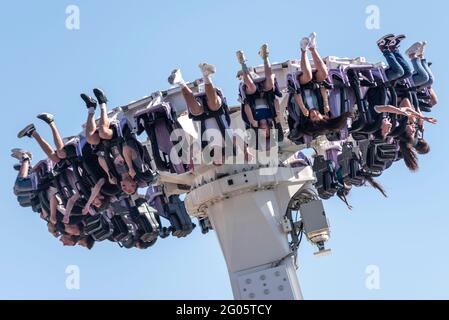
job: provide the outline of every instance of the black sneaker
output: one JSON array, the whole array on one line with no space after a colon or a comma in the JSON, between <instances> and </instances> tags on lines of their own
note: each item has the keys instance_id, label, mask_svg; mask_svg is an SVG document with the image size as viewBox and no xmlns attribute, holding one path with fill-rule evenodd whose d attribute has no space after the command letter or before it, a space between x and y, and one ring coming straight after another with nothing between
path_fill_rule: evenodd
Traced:
<instances>
[{"instance_id":1,"label":"black sneaker","mask_svg":"<svg viewBox=\"0 0 449 320\"><path fill-rule=\"evenodd\" d=\"M380 50L383 51L388 48L391 41L395 39L395 35L393 34L388 34L384 36L377 41L377 44Z\"/></svg>"},{"instance_id":2,"label":"black sneaker","mask_svg":"<svg viewBox=\"0 0 449 320\"><path fill-rule=\"evenodd\" d=\"M93 90L95 97L96 95L97 100L99 104L106 104L108 101L104 93L101 89L96 88Z\"/></svg>"},{"instance_id":3,"label":"black sneaker","mask_svg":"<svg viewBox=\"0 0 449 320\"><path fill-rule=\"evenodd\" d=\"M294 128L290 131L290 132L288 136L288 140L289 139L293 141L297 140L300 136L300 131L298 129Z\"/></svg>"},{"instance_id":4,"label":"black sneaker","mask_svg":"<svg viewBox=\"0 0 449 320\"><path fill-rule=\"evenodd\" d=\"M277 138L278 142L280 142L284 140L284 135L281 123L277 123L276 122L275 127L277 130Z\"/></svg>"},{"instance_id":5,"label":"black sneaker","mask_svg":"<svg viewBox=\"0 0 449 320\"><path fill-rule=\"evenodd\" d=\"M42 114L38 114L37 117L38 119L42 120L48 124L52 124L50 123L54 122L54 116L52 114L48 113L40 113Z\"/></svg>"},{"instance_id":6,"label":"black sneaker","mask_svg":"<svg viewBox=\"0 0 449 320\"><path fill-rule=\"evenodd\" d=\"M397 50L400 46L401 41L402 41L407 38L406 37L405 35L401 34L396 36L392 39L390 41L388 44L388 49L392 51Z\"/></svg>"},{"instance_id":7,"label":"black sneaker","mask_svg":"<svg viewBox=\"0 0 449 320\"><path fill-rule=\"evenodd\" d=\"M91 97L83 93L79 95L85 103L87 108L96 108L97 104L97 101Z\"/></svg>"},{"instance_id":8,"label":"black sneaker","mask_svg":"<svg viewBox=\"0 0 449 320\"><path fill-rule=\"evenodd\" d=\"M17 135L18 138L22 138L26 136L31 138L33 133L36 131L34 124L30 124L28 125L20 131L19 132Z\"/></svg>"},{"instance_id":9,"label":"black sneaker","mask_svg":"<svg viewBox=\"0 0 449 320\"><path fill-rule=\"evenodd\" d=\"M15 169L13 170L20 171L21 167L21 164L14 164L13 168Z\"/></svg>"}]
</instances>

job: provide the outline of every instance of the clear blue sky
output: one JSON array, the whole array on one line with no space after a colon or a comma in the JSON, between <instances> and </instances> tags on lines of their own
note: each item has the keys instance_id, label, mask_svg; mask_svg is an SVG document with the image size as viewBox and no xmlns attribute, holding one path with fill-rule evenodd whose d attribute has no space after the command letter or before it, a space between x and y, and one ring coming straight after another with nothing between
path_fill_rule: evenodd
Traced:
<instances>
[{"instance_id":1,"label":"clear blue sky","mask_svg":"<svg viewBox=\"0 0 449 320\"><path fill-rule=\"evenodd\" d=\"M0 53L0 90L2 99L1 158L0 298L112 299L231 299L232 295L225 265L214 232L204 236L198 230L186 239L164 239L148 251L122 249L111 243L100 243L91 252L80 248L64 248L46 230L45 224L29 209L20 209L11 191L15 177L9 152L12 147L30 148L39 159L43 155L30 140L17 141L15 132L33 120L45 136L50 138L50 131L34 118L38 112L54 112L63 135L78 133L86 112L78 93L99 86L105 89L112 104L120 105L166 87L166 78L173 67L182 67L186 79L198 78L197 64L205 60L217 65L216 83L221 86L230 101L236 103L237 93L235 50L244 49L251 63L259 63L257 52L263 42L270 43L272 60L279 61L297 57L299 39L314 30L318 33L319 49L322 55L365 56L371 61L382 60L374 41L384 33L406 33L409 38L404 46L423 39L429 42L427 54L433 65L440 102L434 114L441 122L425 132L432 147L431 155L420 158L421 170L416 174L410 174L402 164L397 164L380 178L390 197L386 200L369 188L358 188L349 199L355 210L349 213L339 200L333 199L325 203L332 227L332 256L318 259L312 256L314 249L305 240L301 246L299 275L305 299L449 298L449 279L447 182L447 122L445 118L448 96L447 29L449 8L446 2L430 0L418 5L407 1L320 1L177 1L27 1L18 0L0 3L0 38L2 42ZM81 14L80 31L70 31L65 28L65 9L68 4L78 4ZM81 290L66 290L66 265L79 265L81 273ZM365 9L370 3L380 7L380 30L365 29ZM365 267L376 264L380 269L380 290L368 290L365 286Z\"/></svg>"}]
</instances>

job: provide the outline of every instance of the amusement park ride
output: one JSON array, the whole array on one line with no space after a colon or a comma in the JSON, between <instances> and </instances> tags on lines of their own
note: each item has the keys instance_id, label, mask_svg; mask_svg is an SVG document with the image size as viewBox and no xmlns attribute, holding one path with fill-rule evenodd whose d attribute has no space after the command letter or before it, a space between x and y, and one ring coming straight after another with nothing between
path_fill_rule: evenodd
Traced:
<instances>
[{"instance_id":1,"label":"amusement park ride","mask_svg":"<svg viewBox=\"0 0 449 320\"><path fill-rule=\"evenodd\" d=\"M152 95L112 110L108 116L130 123L132 133L140 136L145 131L148 137L143 143L150 156L152 169L156 177L150 185L151 190L148 202L154 209L169 211L164 217L177 227L170 229L162 228L160 220L156 219L154 210L139 210L140 214L146 215L154 232L147 232L148 240L153 242L159 237L165 237L171 230L174 235L184 236L191 232L192 226L189 216L198 219L203 233L214 229L226 262L235 299L303 299L297 275L297 251L303 235L317 248L316 255L325 255L331 251L325 246L330 236L330 229L322 200L332 197L337 192L335 170L340 168L345 183L356 186L364 184L361 171L377 176L399 158L397 145L376 140L370 136L372 132L361 125L366 107L363 94L369 86L385 85L384 65L368 63L361 57L355 59L328 57L324 60L329 69L329 100L333 115L352 110L359 116L354 120L350 119L346 128L337 133L312 137L303 135L295 141L285 138L276 148L277 155L275 163L251 163L218 165L210 164L197 164L192 171L180 161L174 161L178 154L172 152L173 145L168 140L174 128L182 129L191 141L199 137L186 112L186 104L179 88L172 88ZM271 65L280 89L284 94L289 86L288 81L293 81L300 71L300 62L291 60ZM240 106L228 108L233 129L245 129ZM278 98L285 118L283 124L287 136L288 103L291 97L288 93ZM314 149L313 163L305 163L295 156L301 149ZM96 220L86 227L97 240L107 239L111 234L98 235L100 222ZM201 80L187 84L195 93L201 89ZM165 203L158 209L156 199L159 194L164 194ZM252 68L256 74L263 75L263 66ZM401 119L396 118L396 130L401 126Z\"/></svg>"}]
</instances>

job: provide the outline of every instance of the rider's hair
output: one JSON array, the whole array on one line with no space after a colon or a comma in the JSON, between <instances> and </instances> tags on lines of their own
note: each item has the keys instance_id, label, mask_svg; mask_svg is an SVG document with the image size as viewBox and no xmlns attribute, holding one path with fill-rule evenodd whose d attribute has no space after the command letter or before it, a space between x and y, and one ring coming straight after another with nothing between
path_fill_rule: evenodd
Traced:
<instances>
[{"instance_id":1,"label":"rider's hair","mask_svg":"<svg viewBox=\"0 0 449 320\"><path fill-rule=\"evenodd\" d=\"M417 155L414 149L411 144L406 142L406 141L401 140L399 143L400 151L403 157L405 163L408 168L413 172L417 171L419 167Z\"/></svg>"},{"instance_id":2,"label":"rider's hair","mask_svg":"<svg viewBox=\"0 0 449 320\"><path fill-rule=\"evenodd\" d=\"M419 155L420 154L426 154L430 152L430 145L423 139L418 139L417 144L416 142L415 148Z\"/></svg>"},{"instance_id":3,"label":"rider's hair","mask_svg":"<svg viewBox=\"0 0 449 320\"><path fill-rule=\"evenodd\" d=\"M330 118L327 116L323 116L323 119L312 121L314 120L308 119L304 126L304 132L311 135L324 133L328 132L337 131L345 127L347 123L347 119L352 116L352 112L346 112L339 116L334 118Z\"/></svg>"},{"instance_id":4,"label":"rider's hair","mask_svg":"<svg viewBox=\"0 0 449 320\"><path fill-rule=\"evenodd\" d=\"M381 192L384 197L388 197L382 185L375 180L372 176L367 175L366 177L365 175L366 182L368 182L372 187L376 189L380 192Z\"/></svg>"},{"instance_id":5,"label":"rider's hair","mask_svg":"<svg viewBox=\"0 0 449 320\"><path fill-rule=\"evenodd\" d=\"M102 200L102 205L98 208L97 209L98 212L104 211L104 210L108 209L111 201L111 196L105 195L103 195L104 198Z\"/></svg>"},{"instance_id":6,"label":"rider's hair","mask_svg":"<svg viewBox=\"0 0 449 320\"><path fill-rule=\"evenodd\" d=\"M349 203L347 199L347 197L349 194L351 190L351 187L346 187L345 185L345 188L342 188L337 191L337 195L341 201L343 201L347 206L349 210L352 210L353 208Z\"/></svg>"}]
</instances>

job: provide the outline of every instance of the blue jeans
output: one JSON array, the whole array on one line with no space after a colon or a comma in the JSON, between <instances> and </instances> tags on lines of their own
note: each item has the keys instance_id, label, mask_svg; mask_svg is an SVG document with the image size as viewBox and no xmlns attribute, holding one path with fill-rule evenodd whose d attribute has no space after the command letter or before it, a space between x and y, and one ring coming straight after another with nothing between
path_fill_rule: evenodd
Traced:
<instances>
[{"instance_id":1,"label":"blue jeans","mask_svg":"<svg viewBox=\"0 0 449 320\"><path fill-rule=\"evenodd\" d=\"M32 205L31 202L31 196L29 195L21 195L17 196L17 198L18 201L20 206L23 207L30 207Z\"/></svg>"},{"instance_id":2,"label":"blue jeans","mask_svg":"<svg viewBox=\"0 0 449 320\"><path fill-rule=\"evenodd\" d=\"M389 81L403 80L412 76L412 72L409 65L401 53L397 50L393 51L385 50L383 53L389 67L386 71L386 75Z\"/></svg>"},{"instance_id":3,"label":"blue jeans","mask_svg":"<svg viewBox=\"0 0 449 320\"><path fill-rule=\"evenodd\" d=\"M19 177L18 176L15 182L14 189L14 191L15 195L19 195L30 194L33 190L33 186L32 179L29 177L25 178Z\"/></svg>"},{"instance_id":4,"label":"blue jeans","mask_svg":"<svg viewBox=\"0 0 449 320\"><path fill-rule=\"evenodd\" d=\"M432 72L430 68L426 59L421 59L421 62L423 67L426 71L429 77L429 80L421 86L426 87L430 87L433 85L434 81L434 77Z\"/></svg>"},{"instance_id":5,"label":"blue jeans","mask_svg":"<svg viewBox=\"0 0 449 320\"><path fill-rule=\"evenodd\" d=\"M414 70L414 72L412 78L415 86L418 87L422 86L427 83L429 82L429 75L425 68L424 67L422 61L422 59L416 58L415 58L411 60Z\"/></svg>"}]
</instances>

